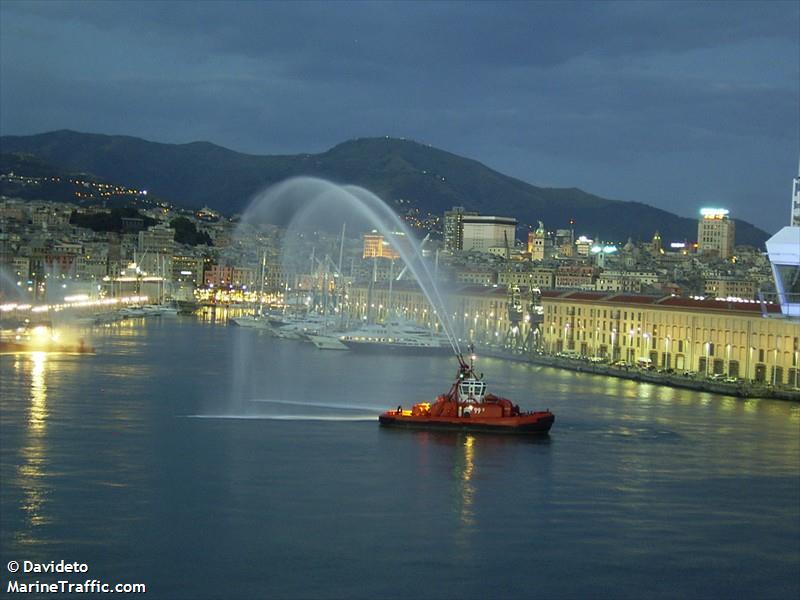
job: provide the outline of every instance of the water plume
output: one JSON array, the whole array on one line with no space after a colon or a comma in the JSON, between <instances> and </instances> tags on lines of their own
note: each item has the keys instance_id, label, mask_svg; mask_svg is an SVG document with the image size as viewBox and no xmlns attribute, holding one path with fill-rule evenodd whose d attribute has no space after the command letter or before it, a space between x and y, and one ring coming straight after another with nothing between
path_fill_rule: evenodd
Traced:
<instances>
[{"instance_id":1,"label":"water plume","mask_svg":"<svg viewBox=\"0 0 800 600\"><path fill-rule=\"evenodd\" d=\"M424 259L414 234L400 217L377 195L361 187L350 185L338 185L322 179L307 177L297 177L278 183L256 196L242 216L239 233L251 232L260 224L281 222L287 225L281 252L282 266L290 271L296 268L299 252L296 242L310 232L335 229L343 222L349 222L352 228L370 228L379 231L392 246L416 281L435 314L455 354L460 354L461 350L442 297L430 268ZM398 231L404 237L401 241Z\"/></svg>"},{"instance_id":2,"label":"water plume","mask_svg":"<svg viewBox=\"0 0 800 600\"><path fill-rule=\"evenodd\" d=\"M364 231L377 230L398 255L410 277L414 279L430 306L454 353L461 354L458 340L431 268L423 256L415 235L400 217L377 195L361 187L349 185L339 185L314 177L297 177L273 185L255 196L243 214L232 237L229 251L240 262L257 265L266 254L268 267L275 268L279 264L284 274L308 274L315 279L320 276L319 264L324 267L323 278L332 273L343 279L341 257L345 242L344 229L354 237ZM264 342L250 331L237 331L234 345L230 413L246 415L256 412L258 400L248 403L247 398L256 398L271 385L268 369L260 360L260 345ZM373 410L372 406L316 406L320 409ZM357 248L351 241L350 250L354 261ZM328 286L323 286L326 295ZM331 257L340 258L336 262Z\"/></svg>"},{"instance_id":3,"label":"water plume","mask_svg":"<svg viewBox=\"0 0 800 600\"><path fill-rule=\"evenodd\" d=\"M250 402L279 405L296 406L353 411L374 410L376 415L384 411L386 407L362 405L350 403L306 402L274 399L267 399L253 398Z\"/></svg>"}]
</instances>

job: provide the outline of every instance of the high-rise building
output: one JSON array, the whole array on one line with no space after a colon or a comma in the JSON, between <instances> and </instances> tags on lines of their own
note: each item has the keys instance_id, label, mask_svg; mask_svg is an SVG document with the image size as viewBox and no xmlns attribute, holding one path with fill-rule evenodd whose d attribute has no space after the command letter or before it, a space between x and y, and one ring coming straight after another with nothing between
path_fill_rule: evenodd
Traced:
<instances>
[{"instance_id":1,"label":"high-rise building","mask_svg":"<svg viewBox=\"0 0 800 600\"><path fill-rule=\"evenodd\" d=\"M700 210L701 217L698 223L698 249L703 254L714 254L722 258L729 258L734 254L735 224L733 220L728 217L729 213L728 209L714 208L704 208Z\"/></svg>"},{"instance_id":2,"label":"high-rise building","mask_svg":"<svg viewBox=\"0 0 800 600\"><path fill-rule=\"evenodd\" d=\"M506 246L513 249L515 243L516 219L507 217L492 216L464 215L462 219L463 238L462 249L466 251L474 250L488 252L490 248Z\"/></svg>"},{"instance_id":3,"label":"high-rise building","mask_svg":"<svg viewBox=\"0 0 800 600\"><path fill-rule=\"evenodd\" d=\"M444 232L444 250L451 253L463 250L463 218L466 216L476 216L476 212L465 211L464 207L460 206L455 206L449 211L445 211L444 216Z\"/></svg>"}]
</instances>

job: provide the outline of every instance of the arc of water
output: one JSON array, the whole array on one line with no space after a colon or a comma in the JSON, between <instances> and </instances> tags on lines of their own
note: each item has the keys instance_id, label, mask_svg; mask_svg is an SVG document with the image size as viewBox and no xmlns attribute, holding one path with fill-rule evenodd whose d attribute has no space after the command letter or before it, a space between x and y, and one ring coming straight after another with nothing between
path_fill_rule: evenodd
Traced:
<instances>
[{"instance_id":1,"label":"arc of water","mask_svg":"<svg viewBox=\"0 0 800 600\"><path fill-rule=\"evenodd\" d=\"M406 265L414 275L430 305L436 310L436 315L446 335L455 354L460 355L461 351L446 309L445 304L434 279L416 244L412 244L414 251L414 256L409 256L406 247L390 229L383 232L389 239L395 249L404 261ZM413 238L413 234L397 215L375 194L363 188L356 186L345 186L345 189L368 201L376 211L388 219L395 228L403 232L410 242ZM416 267L417 262L421 266L422 274ZM423 280L430 284L430 286L424 285Z\"/></svg>"},{"instance_id":2,"label":"arc of water","mask_svg":"<svg viewBox=\"0 0 800 600\"><path fill-rule=\"evenodd\" d=\"M455 354L460 355L461 351L451 323L441 294L431 273L418 248L411 231L392 209L375 194L358 186L341 186L316 178L304 177L289 179L272 187L266 192L279 200L291 201L294 194L301 195L300 200L304 203L298 210L296 202L292 204L293 213L289 221L289 228L321 207L323 202L340 201L347 202L378 229L390 242L414 276L428 302L433 308L439 322ZM244 222L256 215L261 207L255 201L246 212L242 220ZM401 231L406 237L410 244L401 243L393 231ZM409 245L413 250L413 254L409 254Z\"/></svg>"}]
</instances>

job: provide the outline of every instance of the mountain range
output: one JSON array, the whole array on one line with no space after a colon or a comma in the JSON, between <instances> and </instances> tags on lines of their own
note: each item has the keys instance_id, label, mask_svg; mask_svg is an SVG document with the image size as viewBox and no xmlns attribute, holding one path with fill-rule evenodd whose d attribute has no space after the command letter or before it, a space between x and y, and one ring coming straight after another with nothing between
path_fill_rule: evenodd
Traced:
<instances>
[{"instance_id":1,"label":"mountain range","mask_svg":"<svg viewBox=\"0 0 800 600\"><path fill-rule=\"evenodd\" d=\"M548 229L567 228L573 219L576 232L612 241L649 240L657 229L666 242L696 239L698 222L640 202L606 199L575 188L541 188L493 170L480 162L409 140L392 138L364 138L346 141L323 153L267 156L240 153L211 143L163 144L128 136L92 134L61 130L37 135L0 137L1 152L31 155L64 171L88 173L108 181L146 190L180 207L197 208L204 205L228 214L242 212L255 194L267 186L296 175L318 176L335 182L362 186L377 194L402 214L410 209L439 215L456 205L484 214L516 217L522 224L517 236L524 238L523 229L542 220ZM769 234L745 221L736 220L736 243L762 247Z\"/></svg>"}]
</instances>

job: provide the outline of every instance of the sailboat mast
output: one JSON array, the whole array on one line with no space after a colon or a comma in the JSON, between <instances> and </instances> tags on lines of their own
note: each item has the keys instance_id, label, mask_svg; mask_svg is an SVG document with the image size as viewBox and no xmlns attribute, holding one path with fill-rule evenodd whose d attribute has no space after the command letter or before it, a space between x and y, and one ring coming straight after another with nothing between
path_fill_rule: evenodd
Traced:
<instances>
[{"instance_id":1,"label":"sailboat mast","mask_svg":"<svg viewBox=\"0 0 800 600\"><path fill-rule=\"evenodd\" d=\"M345 234L346 222L343 222L341 237L340 242L339 254L338 263L338 272L341 276L342 271L342 267L344 244Z\"/></svg>"},{"instance_id":2,"label":"sailboat mast","mask_svg":"<svg viewBox=\"0 0 800 600\"><path fill-rule=\"evenodd\" d=\"M259 295L259 301L258 316L264 315L263 314L264 285L266 262L266 251L264 251L262 255L261 268L260 278Z\"/></svg>"},{"instance_id":3,"label":"sailboat mast","mask_svg":"<svg viewBox=\"0 0 800 600\"><path fill-rule=\"evenodd\" d=\"M386 314L387 316L386 322L391 320L392 301L393 291L393 281L394 259L390 259L389 283Z\"/></svg>"}]
</instances>

